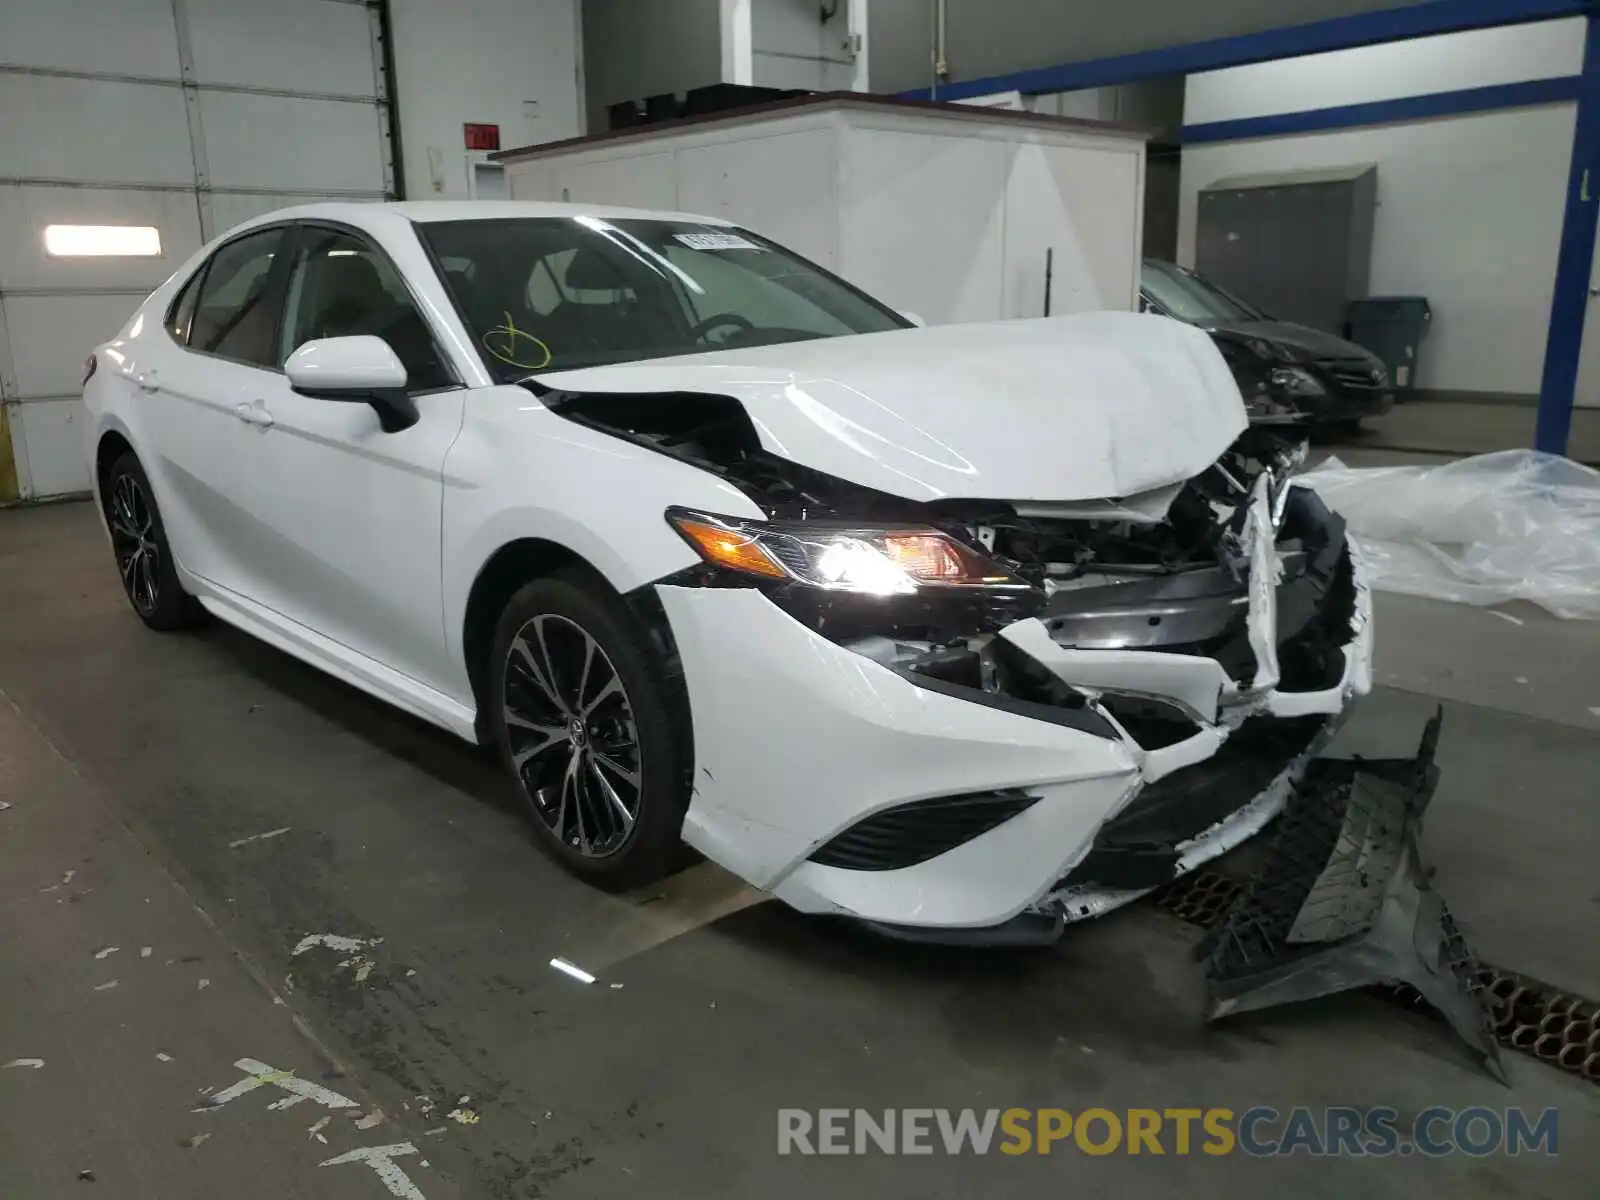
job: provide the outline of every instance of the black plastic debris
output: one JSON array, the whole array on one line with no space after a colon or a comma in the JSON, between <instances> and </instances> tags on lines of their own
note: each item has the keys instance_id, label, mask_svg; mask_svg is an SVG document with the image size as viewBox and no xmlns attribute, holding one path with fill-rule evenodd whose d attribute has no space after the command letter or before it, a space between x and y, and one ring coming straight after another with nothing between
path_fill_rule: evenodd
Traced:
<instances>
[{"instance_id":1,"label":"black plastic debris","mask_svg":"<svg viewBox=\"0 0 1600 1200\"><path fill-rule=\"evenodd\" d=\"M1200 947L1211 1000L1209 1019L1380 984L1409 984L1443 1015L1467 1043L1477 1049L1489 1074L1506 1083L1476 961L1420 860L1418 842L1422 816L1439 780L1434 760L1442 719L1442 709L1427 725L1416 758L1405 760L1314 760L1289 801L1264 868L1244 888L1219 927Z\"/></svg>"}]
</instances>

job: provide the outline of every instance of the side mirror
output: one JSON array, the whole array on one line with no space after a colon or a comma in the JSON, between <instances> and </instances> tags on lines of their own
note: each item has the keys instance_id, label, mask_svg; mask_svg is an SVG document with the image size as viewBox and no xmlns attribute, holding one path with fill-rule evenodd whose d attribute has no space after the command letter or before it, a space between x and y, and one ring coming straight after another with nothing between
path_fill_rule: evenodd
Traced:
<instances>
[{"instance_id":1,"label":"side mirror","mask_svg":"<svg viewBox=\"0 0 1600 1200\"><path fill-rule=\"evenodd\" d=\"M340 402L366 403L374 409L384 432L397 433L418 423L419 412L406 390L407 371L387 342L373 335L314 339L303 344L288 357L283 367L292 391L308 397Z\"/></svg>"},{"instance_id":2,"label":"side mirror","mask_svg":"<svg viewBox=\"0 0 1600 1200\"><path fill-rule=\"evenodd\" d=\"M921 328L926 327L927 323L923 317L915 312L904 310L900 310L899 315L916 327Z\"/></svg>"}]
</instances>

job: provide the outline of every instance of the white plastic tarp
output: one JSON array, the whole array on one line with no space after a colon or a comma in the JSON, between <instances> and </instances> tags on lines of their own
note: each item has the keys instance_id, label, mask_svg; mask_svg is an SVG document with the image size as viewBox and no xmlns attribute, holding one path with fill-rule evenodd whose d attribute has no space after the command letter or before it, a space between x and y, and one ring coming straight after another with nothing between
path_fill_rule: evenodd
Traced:
<instances>
[{"instance_id":1,"label":"white plastic tarp","mask_svg":"<svg viewBox=\"0 0 1600 1200\"><path fill-rule=\"evenodd\" d=\"M1333 457L1296 481L1314 488L1331 508L1343 516L1369 567L1374 588L1486 606L1519 598L1536 603L1562 618L1600 618L1600 472L1561 457L1524 449L1462 459L1438 466L1408 466L1355 469Z\"/></svg>"}]
</instances>

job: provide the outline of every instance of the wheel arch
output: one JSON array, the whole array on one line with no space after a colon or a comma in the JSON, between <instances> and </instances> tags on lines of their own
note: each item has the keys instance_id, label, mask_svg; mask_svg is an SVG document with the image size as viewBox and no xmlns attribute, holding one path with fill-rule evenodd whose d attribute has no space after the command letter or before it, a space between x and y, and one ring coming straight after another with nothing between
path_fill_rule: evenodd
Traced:
<instances>
[{"instance_id":1,"label":"wheel arch","mask_svg":"<svg viewBox=\"0 0 1600 1200\"><path fill-rule=\"evenodd\" d=\"M114 463L125 453L137 454L130 440L122 430L114 426L108 426L100 435L96 444L94 467L94 483L97 497L103 497L107 480Z\"/></svg>"},{"instance_id":2,"label":"wheel arch","mask_svg":"<svg viewBox=\"0 0 1600 1200\"><path fill-rule=\"evenodd\" d=\"M670 624L653 584L647 583L624 592L593 562L567 545L547 538L523 537L505 543L489 556L475 577L464 605L461 628L461 647L476 712L480 743L485 743L485 671L499 618L515 592L529 581L563 571L576 570L618 598L644 626L659 656L669 685L687 713L688 695L683 683L681 665Z\"/></svg>"},{"instance_id":3,"label":"wheel arch","mask_svg":"<svg viewBox=\"0 0 1600 1200\"><path fill-rule=\"evenodd\" d=\"M462 616L461 643L465 667L479 717L481 734L486 662L497 622L513 594L530 580L568 569L582 570L607 588L611 587L604 574L591 562L568 546L546 538L524 537L505 543L492 553L478 571L468 594Z\"/></svg>"}]
</instances>

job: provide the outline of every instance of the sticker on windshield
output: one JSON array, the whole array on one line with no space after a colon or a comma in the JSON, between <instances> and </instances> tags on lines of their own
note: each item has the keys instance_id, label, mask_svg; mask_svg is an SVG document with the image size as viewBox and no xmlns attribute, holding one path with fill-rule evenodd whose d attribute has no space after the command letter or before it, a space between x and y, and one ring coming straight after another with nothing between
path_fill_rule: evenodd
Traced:
<instances>
[{"instance_id":1,"label":"sticker on windshield","mask_svg":"<svg viewBox=\"0 0 1600 1200\"><path fill-rule=\"evenodd\" d=\"M714 232L716 233L680 233L672 235L678 242L692 249L711 251L734 250L747 250L762 251L762 247L746 238L734 233Z\"/></svg>"}]
</instances>

